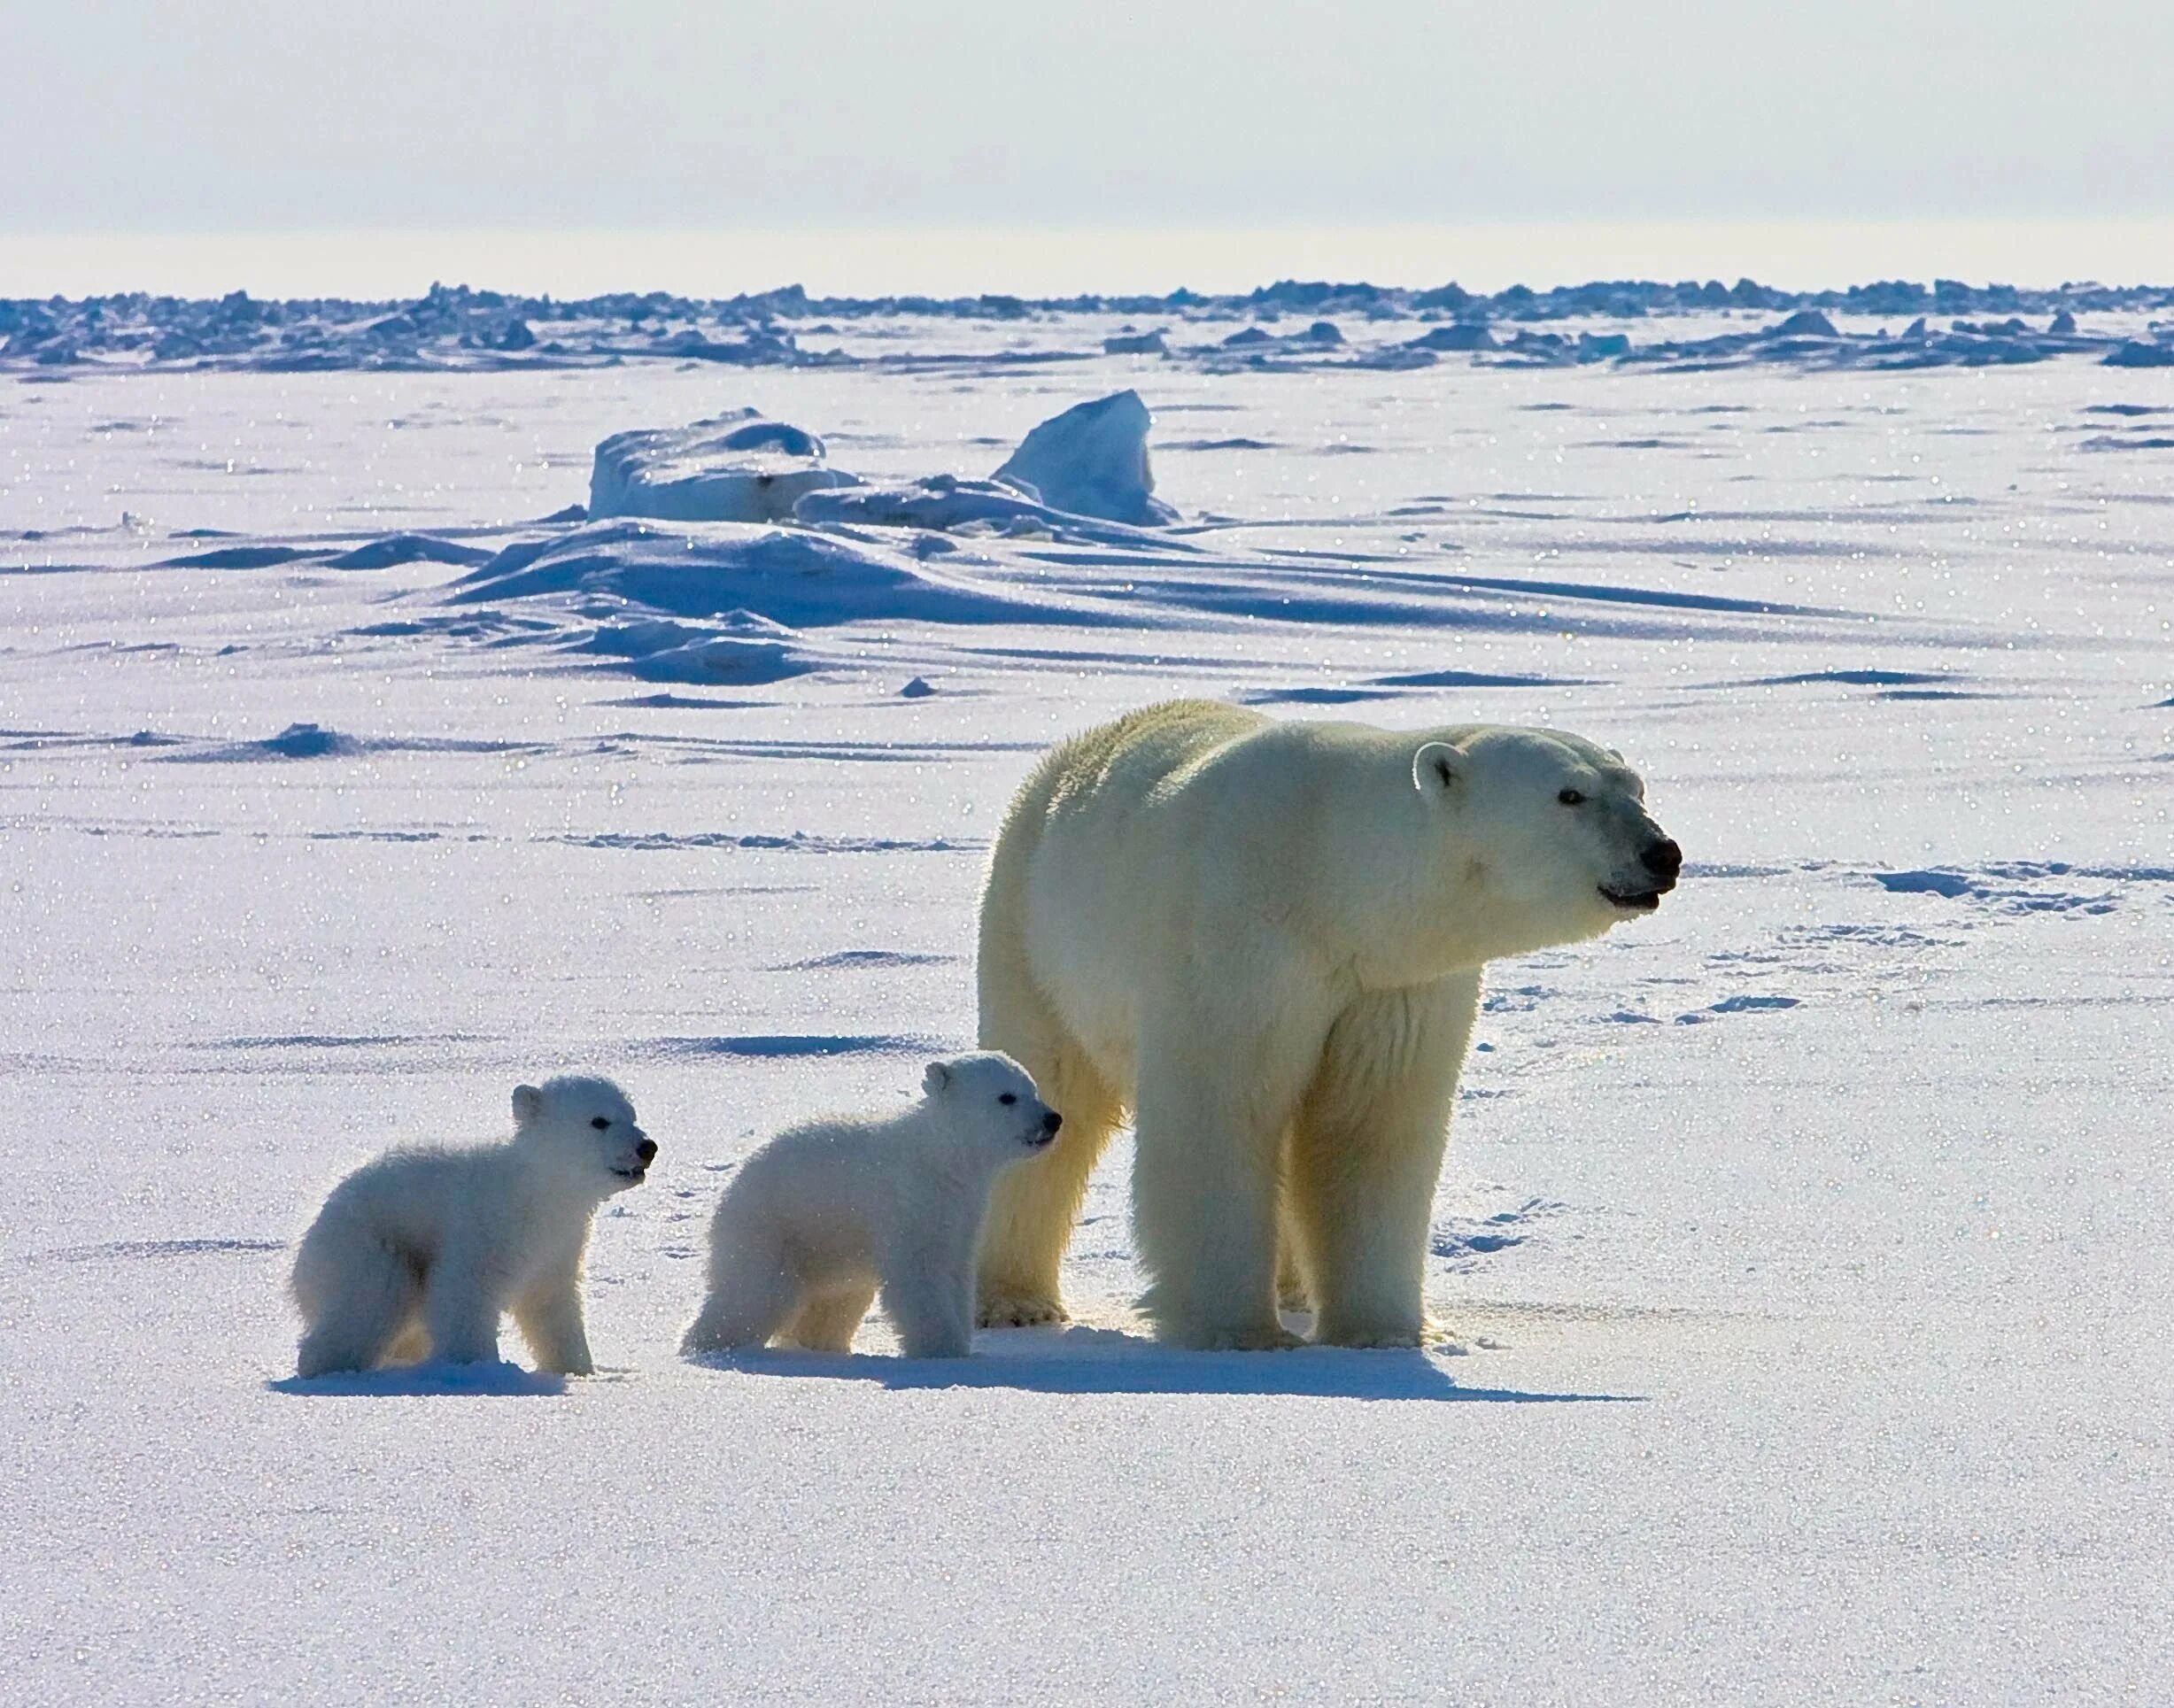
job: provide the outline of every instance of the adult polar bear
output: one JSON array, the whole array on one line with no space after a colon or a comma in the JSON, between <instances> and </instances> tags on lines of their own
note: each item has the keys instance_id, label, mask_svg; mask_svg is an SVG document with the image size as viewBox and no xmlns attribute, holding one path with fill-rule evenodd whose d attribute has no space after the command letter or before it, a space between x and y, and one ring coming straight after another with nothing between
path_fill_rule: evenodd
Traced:
<instances>
[{"instance_id":1,"label":"adult polar bear","mask_svg":"<svg viewBox=\"0 0 2174 1708\"><path fill-rule=\"evenodd\" d=\"M1150 1283L1141 1303L1164 1340L1205 1349L1293 1345L1277 1316L1280 1239L1314 1309L1319 1341L1352 1346L1413 1346L1422 1339L1422 1268L1449 1118L1487 960L1584 939L1656 907L1681 870L1681 852L1645 812L1641 779L1613 752L1563 732L1479 724L1403 734L1354 723L1285 723L1219 702L1177 701L1149 707L1058 745L1021 786L998 838L983 900L979 959L980 1045L1017 1058L1065 1120L1056 1144L998 1183L980 1246L980 1317L995 1325L1062 1320L1058 1266L1097 1154L1128 1107L1135 1118L1133 1232Z\"/></svg>"}]
</instances>

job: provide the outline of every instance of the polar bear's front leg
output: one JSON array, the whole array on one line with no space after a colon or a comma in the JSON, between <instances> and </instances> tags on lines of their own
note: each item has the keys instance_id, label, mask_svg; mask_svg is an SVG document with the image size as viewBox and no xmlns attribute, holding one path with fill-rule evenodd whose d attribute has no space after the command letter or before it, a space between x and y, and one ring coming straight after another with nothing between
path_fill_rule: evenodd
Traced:
<instances>
[{"instance_id":1,"label":"polar bear's front leg","mask_svg":"<svg viewBox=\"0 0 2174 1708\"><path fill-rule=\"evenodd\" d=\"M1162 1338L1178 1345L1211 1349L1273 1349L1301 1343L1281 1326L1277 1310L1277 1230L1280 1151L1297 1097L1320 1047L1319 1034L1298 1025L1228 1028L1205 1037L1182 1016L1145 1024L1136 1103L1133 1215L1136 1246L1151 1279L1141 1303Z\"/></svg>"},{"instance_id":2,"label":"polar bear's front leg","mask_svg":"<svg viewBox=\"0 0 2174 1708\"><path fill-rule=\"evenodd\" d=\"M434 1361L454 1364L493 1363L498 1359L499 1302L490 1285L484 1253L457 1246L441 1253L427 1276L424 1316Z\"/></svg>"},{"instance_id":3,"label":"polar bear's front leg","mask_svg":"<svg viewBox=\"0 0 2174 1708\"><path fill-rule=\"evenodd\" d=\"M1423 1284L1434 1200L1446 1144L1451 1108L1479 999L1476 970L1428 985L1361 995L1337 1017L1296 1122L1290 1159L1288 1212L1321 1343L1365 1347L1417 1347L1424 1338Z\"/></svg>"},{"instance_id":4,"label":"polar bear's front leg","mask_svg":"<svg viewBox=\"0 0 2174 1708\"><path fill-rule=\"evenodd\" d=\"M514 1303L514 1318L541 1371L579 1377L593 1374L594 1364L586 1335L578 1268L571 1267L544 1276Z\"/></svg>"},{"instance_id":5,"label":"polar bear's front leg","mask_svg":"<svg viewBox=\"0 0 2174 1708\"><path fill-rule=\"evenodd\" d=\"M877 1257L883 1309L899 1336L905 1356L915 1358L965 1356L970 1351L975 1316L974 1261L979 1217L943 1216L915 1228L901 1229Z\"/></svg>"}]
</instances>

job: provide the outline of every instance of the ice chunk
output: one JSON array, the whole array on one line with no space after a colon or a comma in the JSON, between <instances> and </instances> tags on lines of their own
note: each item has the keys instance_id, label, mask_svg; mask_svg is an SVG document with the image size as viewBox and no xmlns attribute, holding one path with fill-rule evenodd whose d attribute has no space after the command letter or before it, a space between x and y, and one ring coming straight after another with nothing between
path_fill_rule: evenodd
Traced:
<instances>
[{"instance_id":1,"label":"ice chunk","mask_svg":"<svg viewBox=\"0 0 2174 1708\"><path fill-rule=\"evenodd\" d=\"M588 511L591 517L638 516L683 522L775 522L788 519L798 498L810 491L857 484L857 477L827 467L821 440L796 427L766 419L752 408L677 429L640 429L615 434L596 446Z\"/></svg>"},{"instance_id":2,"label":"ice chunk","mask_svg":"<svg viewBox=\"0 0 2174 1708\"><path fill-rule=\"evenodd\" d=\"M1457 322L1434 328L1412 341L1409 347L1436 352L1463 352L1493 350L1498 346L1488 326L1483 323Z\"/></svg>"},{"instance_id":3,"label":"ice chunk","mask_svg":"<svg viewBox=\"0 0 2174 1708\"><path fill-rule=\"evenodd\" d=\"M1776 325L1768 329L1768 336L1775 337L1814 336L1833 338L1840 336L1830 319L1817 310L1805 309L1791 314Z\"/></svg>"},{"instance_id":4,"label":"ice chunk","mask_svg":"<svg viewBox=\"0 0 2174 1708\"><path fill-rule=\"evenodd\" d=\"M994 478L1056 510L1133 525L1152 526L1175 522L1178 512L1152 496L1154 485L1146 446L1151 416L1137 392L1128 390L1068 409L1033 429Z\"/></svg>"}]
</instances>

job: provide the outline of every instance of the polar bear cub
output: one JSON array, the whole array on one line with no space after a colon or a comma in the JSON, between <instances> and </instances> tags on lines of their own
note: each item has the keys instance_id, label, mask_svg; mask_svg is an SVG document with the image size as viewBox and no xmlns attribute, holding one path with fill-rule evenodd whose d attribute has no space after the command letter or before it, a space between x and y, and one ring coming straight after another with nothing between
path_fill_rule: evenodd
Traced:
<instances>
[{"instance_id":1,"label":"polar bear cub","mask_svg":"<svg viewBox=\"0 0 2174 1708\"><path fill-rule=\"evenodd\" d=\"M974 1256L991 1187L1001 1172L1045 1149L1057 1135L1062 1117L1042 1102L1028 1073L1005 1055L986 1051L928 1065L922 1101L895 1117L832 1118L796 1126L775 1137L744 1164L724 1192L711 1226L708 1298L682 1341L687 1355L765 1346L774 1336L801 1349L845 1353L878 1291L908 1357L961 1356L968 1353L974 1320Z\"/></svg>"},{"instance_id":2,"label":"polar bear cub","mask_svg":"<svg viewBox=\"0 0 2174 1708\"><path fill-rule=\"evenodd\" d=\"M470 1148L398 1148L349 1175L335 1187L299 1246L290 1287L306 1323L297 1360L301 1378L425 1358L451 1364L496 1360L500 1315L511 1310L541 1370L580 1376L593 1372L582 1303L582 1265L595 1210L607 1197L642 1182L658 1148L640 1128L627 1096L607 1078L563 1076L513 1091L514 1137L499 1143Z\"/></svg>"}]
</instances>

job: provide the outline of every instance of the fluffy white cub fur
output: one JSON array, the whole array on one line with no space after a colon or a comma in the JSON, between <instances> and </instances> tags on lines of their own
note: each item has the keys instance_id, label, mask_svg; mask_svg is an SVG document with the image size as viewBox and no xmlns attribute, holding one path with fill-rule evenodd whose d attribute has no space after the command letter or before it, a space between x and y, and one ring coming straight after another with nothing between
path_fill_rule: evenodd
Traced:
<instances>
[{"instance_id":1,"label":"fluffy white cub fur","mask_svg":"<svg viewBox=\"0 0 2174 1708\"><path fill-rule=\"evenodd\" d=\"M564 1076L513 1092L515 1133L507 1141L472 1148L417 1147L395 1149L357 1171L336 1186L300 1244L290 1285L306 1325L297 1359L301 1378L422 1360L464 1364L496 1360L500 1316L511 1310L541 1370L580 1376L593 1372L581 1301L584 1260L594 1211L607 1197L642 1182L656 1152L624 1094L607 1078Z\"/></svg>"},{"instance_id":2,"label":"fluffy white cub fur","mask_svg":"<svg viewBox=\"0 0 2174 1708\"><path fill-rule=\"evenodd\" d=\"M969 1352L973 1323L974 1256L991 1186L1002 1171L1039 1153L1056 1138L1061 1117L1042 1102L1027 1072L1003 1054L979 1053L928 1065L922 1100L899 1116L828 1118L788 1129L748 1158L728 1186L712 1221L707 1302L684 1336L682 1352L692 1355L767 1345L775 1336L797 1348L844 1353L878 1292L908 1357L960 1356Z\"/></svg>"}]
</instances>

